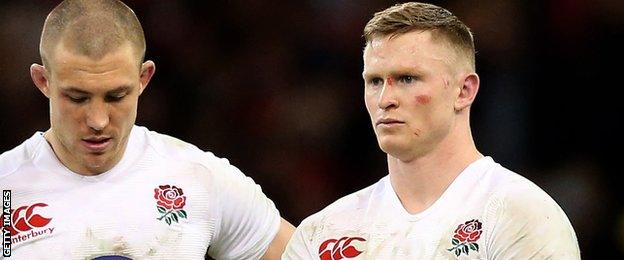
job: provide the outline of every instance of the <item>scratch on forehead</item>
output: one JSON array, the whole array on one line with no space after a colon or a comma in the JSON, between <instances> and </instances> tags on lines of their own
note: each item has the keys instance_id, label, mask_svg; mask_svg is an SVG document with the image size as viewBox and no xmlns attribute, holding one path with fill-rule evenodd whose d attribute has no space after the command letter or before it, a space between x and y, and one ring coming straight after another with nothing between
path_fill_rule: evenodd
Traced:
<instances>
[{"instance_id":1,"label":"scratch on forehead","mask_svg":"<svg viewBox=\"0 0 624 260\"><path fill-rule=\"evenodd\" d=\"M372 39L369 45L370 47L374 48L378 48L382 43L383 39L381 38L375 38L373 39Z\"/></svg>"},{"instance_id":2,"label":"scratch on forehead","mask_svg":"<svg viewBox=\"0 0 624 260\"><path fill-rule=\"evenodd\" d=\"M364 53L368 52L376 56L382 56L384 52L382 52L384 43L388 40L385 38L378 37L373 39L367 43L364 49Z\"/></svg>"},{"instance_id":3,"label":"scratch on forehead","mask_svg":"<svg viewBox=\"0 0 624 260\"><path fill-rule=\"evenodd\" d=\"M417 58L421 57L425 57L428 59L443 63L450 67L452 58L450 53L446 52L438 51L431 51L423 48L417 45L413 45L411 46L402 46L405 52L411 56Z\"/></svg>"}]
</instances>

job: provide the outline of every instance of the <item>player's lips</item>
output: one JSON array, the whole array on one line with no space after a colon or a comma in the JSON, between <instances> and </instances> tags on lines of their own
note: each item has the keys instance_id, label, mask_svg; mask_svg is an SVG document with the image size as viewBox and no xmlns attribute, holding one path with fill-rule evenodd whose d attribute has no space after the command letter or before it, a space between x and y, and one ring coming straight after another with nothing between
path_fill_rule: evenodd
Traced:
<instances>
[{"instance_id":1,"label":"player's lips","mask_svg":"<svg viewBox=\"0 0 624 260\"><path fill-rule=\"evenodd\" d=\"M101 152L105 150L111 143L112 138L110 137L104 137L100 136L98 137L94 137L84 138L82 139L82 143L85 148L91 152Z\"/></svg>"},{"instance_id":2,"label":"player's lips","mask_svg":"<svg viewBox=\"0 0 624 260\"><path fill-rule=\"evenodd\" d=\"M392 118L383 118L378 120L377 119L376 126L385 126L387 127L400 125L405 123L405 122Z\"/></svg>"}]
</instances>

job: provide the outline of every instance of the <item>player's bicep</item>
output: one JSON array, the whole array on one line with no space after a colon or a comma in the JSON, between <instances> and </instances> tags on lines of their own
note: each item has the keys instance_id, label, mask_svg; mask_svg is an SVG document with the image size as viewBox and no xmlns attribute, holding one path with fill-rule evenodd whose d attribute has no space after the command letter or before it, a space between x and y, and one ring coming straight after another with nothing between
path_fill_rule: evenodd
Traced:
<instances>
[{"instance_id":1,"label":"player's bicep","mask_svg":"<svg viewBox=\"0 0 624 260\"><path fill-rule=\"evenodd\" d=\"M280 229L266 251L261 259L264 260L277 260L281 259L281 257L284 251L286 246L293 234L295 229L293 225L286 221L287 220L281 219Z\"/></svg>"}]
</instances>

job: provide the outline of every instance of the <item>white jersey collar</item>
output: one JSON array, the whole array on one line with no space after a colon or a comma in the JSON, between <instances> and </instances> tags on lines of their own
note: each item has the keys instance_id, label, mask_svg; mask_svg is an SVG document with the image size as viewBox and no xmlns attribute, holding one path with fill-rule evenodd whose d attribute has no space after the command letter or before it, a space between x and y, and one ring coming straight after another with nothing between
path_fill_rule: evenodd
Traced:
<instances>
[{"instance_id":1,"label":"white jersey collar","mask_svg":"<svg viewBox=\"0 0 624 260\"><path fill-rule=\"evenodd\" d=\"M494 163L494 160L488 156L478 159L467 166L455 179L437 200L429 207L423 211L415 214L410 214L403 206L396 192L392 186L390 179L390 175L385 176L382 180L384 188L387 192L384 192L385 196L384 200L391 205L391 208L400 215L407 219L409 221L417 221L425 217L433 212L438 208L445 204L445 201L455 193L454 190L461 188L466 181L472 178L479 178L474 174L483 173L483 169Z\"/></svg>"}]
</instances>

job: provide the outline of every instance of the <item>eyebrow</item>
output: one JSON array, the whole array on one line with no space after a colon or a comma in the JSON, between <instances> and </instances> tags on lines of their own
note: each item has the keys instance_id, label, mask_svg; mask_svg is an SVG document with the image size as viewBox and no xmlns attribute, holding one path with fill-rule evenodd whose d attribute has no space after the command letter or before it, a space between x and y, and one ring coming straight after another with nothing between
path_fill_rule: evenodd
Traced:
<instances>
[{"instance_id":1,"label":"eyebrow","mask_svg":"<svg viewBox=\"0 0 624 260\"><path fill-rule=\"evenodd\" d=\"M117 88L107 92L107 94L115 94L119 93L126 92L130 91L132 88L131 86L121 86Z\"/></svg>"},{"instance_id":2,"label":"eyebrow","mask_svg":"<svg viewBox=\"0 0 624 260\"><path fill-rule=\"evenodd\" d=\"M375 72L376 73L372 73L369 71L363 71L362 73L362 77L365 79L369 77L379 77L379 74Z\"/></svg>"},{"instance_id":3,"label":"eyebrow","mask_svg":"<svg viewBox=\"0 0 624 260\"><path fill-rule=\"evenodd\" d=\"M400 68L390 73L390 76L395 77L405 75L417 75L423 73L418 70L418 68ZM376 73L370 73L366 71L363 71L362 76L364 79L372 77L381 77Z\"/></svg>"},{"instance_id":4,"label":"eyebrow","mask_svg":"<svg viewBox=\"0 0 624 260\"><path fill-rule=\"evenodd\" d=\"M75 87L68 87L61 90L64 92L69 92L73 93L86 95L90 95L92 93L83 90L79 88ZM106 94L115 94L119 93L126 92L132 89L132 87L128 85L124 85L111 90L106 92Z\"/></svg>"}]
</instances>

